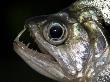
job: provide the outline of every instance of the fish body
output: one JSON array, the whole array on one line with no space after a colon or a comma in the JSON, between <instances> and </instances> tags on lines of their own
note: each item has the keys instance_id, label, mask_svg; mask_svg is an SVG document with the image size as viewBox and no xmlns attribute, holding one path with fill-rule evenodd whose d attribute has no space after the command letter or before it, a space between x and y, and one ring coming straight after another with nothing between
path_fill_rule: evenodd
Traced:
<instances>
[{"instance_id":1,"label":"fish body","mask_svg":"<svg viewBox=\"0 0 110 82\"><path fill-rule=\"evenodd\" d=\"M48 77L57 81L64 82L109 82L110 80L110 48L104 32L103 29L106 27L103 27L102 23L103 19L106 23L110 24L110 0L78 0L67 8L63 10L53 14L34 17L31 18L26 21L25 27L18 35L15 39L13 44L15 52L30 66L35 70L43 75L47 76ZM19 41L20 36L23 34L26 29L28 29L29 30L32 37L37 45L39 49L40 50L35 50L31 49L25 44Z\"/></svg>"}]
</instances>

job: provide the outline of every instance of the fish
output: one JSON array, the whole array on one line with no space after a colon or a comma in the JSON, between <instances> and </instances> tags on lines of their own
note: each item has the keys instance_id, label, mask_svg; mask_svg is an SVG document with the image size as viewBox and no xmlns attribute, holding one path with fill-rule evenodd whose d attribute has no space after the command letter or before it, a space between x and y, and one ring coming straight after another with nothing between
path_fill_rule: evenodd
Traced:
<instances>
[{"instance_id":1,"label":"fish","mask_svg":"<svg viewBox=\"0 0 110 82\"><path fill-rule=\"evenodd\" d=\"M57 81L60 82L110 82L110 45L105 34L103 23L103 21L108 24L110 24L110 0L78 0L72 4L68 7L58 12L51 14L32 17L26 20L24 27L24 29L18 34L13 43L13 46L16 53L32 68L37 72L47 77ZM26 44L21 41L20 42L20 38L27 29L30 33L30 35L34 41L38 48L36 50L32 49L29 48L29 44Z\"/></svg>"}]
</instances>

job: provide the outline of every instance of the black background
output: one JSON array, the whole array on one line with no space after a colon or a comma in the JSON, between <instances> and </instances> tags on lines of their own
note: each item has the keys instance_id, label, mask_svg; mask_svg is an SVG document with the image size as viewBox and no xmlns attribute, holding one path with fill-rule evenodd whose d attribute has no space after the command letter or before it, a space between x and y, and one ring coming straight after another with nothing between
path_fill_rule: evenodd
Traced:
<instances>
[{"instance_id":1,"label":"black background","mask_svg":"<svg viewBox=\"0 0 110 82\"><path fill-rule=\"evenodd\" d=\"M13 41L14 39L17 35L23 28L26 19L27 19L31 17L47 14L50 14L55 13L69 6L74 0L13 0L15 1L9 0L0 0L1 13L2 13L1 17L0 34L0 82L56 82L36 72L32 69L16 54L13 49ZM105 31L108 30L106 31L110 30L109 26L108 25ZM106 34L109 35L109 32ZM104 25L105 27L105 24ZM109 39L109 36L108 37Z\"/></svg>"},{"instance_id":2,"label":"black background","mask_svg":"<svg viewBox=\"0 0 110 82\"><path fill-rule=\"evenodd\" d=\"M55 13L65 8L71 4L72 2L72 0L38 0L13 0L15 1L9 0L0 0L1 14L2 12L1 18L0 35L0 69L0 82L56 82L42 75L41 75L30 68L14 51L13 48L13 41L14 39L21 30L22 30L26 19L35 16L39 16L39 15Z\"/></svg>"}]
</instances>

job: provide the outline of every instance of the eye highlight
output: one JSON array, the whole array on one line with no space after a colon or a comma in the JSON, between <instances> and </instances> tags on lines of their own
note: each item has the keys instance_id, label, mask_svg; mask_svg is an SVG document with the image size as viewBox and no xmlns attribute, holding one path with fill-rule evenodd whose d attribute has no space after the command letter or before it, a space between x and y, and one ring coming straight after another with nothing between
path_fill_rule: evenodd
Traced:
<instances>
[{"instance_id":1,"label":"eye highlight","mask_svg":"<svg viewBox=\"0 0 110 82\"><path fill-rule=\"evenodd\" d=\"M50 43L54 45L58 45L62 43L66 40L68 32L67 31L67 26L64 24L57 22L51 22L47 24L46 24L43 30L43 34L45 39Z\"/></svg>"}]
</instances>

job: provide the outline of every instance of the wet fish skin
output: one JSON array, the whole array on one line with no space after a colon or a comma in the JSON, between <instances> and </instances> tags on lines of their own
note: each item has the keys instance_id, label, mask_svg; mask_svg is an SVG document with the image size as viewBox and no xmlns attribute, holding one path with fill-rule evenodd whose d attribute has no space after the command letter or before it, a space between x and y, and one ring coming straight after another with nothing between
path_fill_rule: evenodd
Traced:
<instances>
[{"instance_id":1,"label":"wet fish skin","mask_svg":"<svg viewBox=\"0 0 110 82\"><path fill-rule=\"evenodd\" d=\"M67 8L59 12L54 14L36 17L33 17L27 20L25 26L24 30L21 31L18 35L14 41L14 49L17 54L28 64L35 70L43 75L44 75L52 79L63 82L109 82L110 80L110 48L108 42L106 38L103 29L106 28L102 26L102 21L103 19L106 23L110 24L110 0L78 0ZM26 45L19 41L20 36L23 34L27 28L30 32L36 43L41 51L41 52L30 49ZM62 27L63 31L63 33L62 37L57 39L57 41L56 41L49 36L49 29L53 26L57 26L55 25Z\"/></svg>"}]
</instances>

